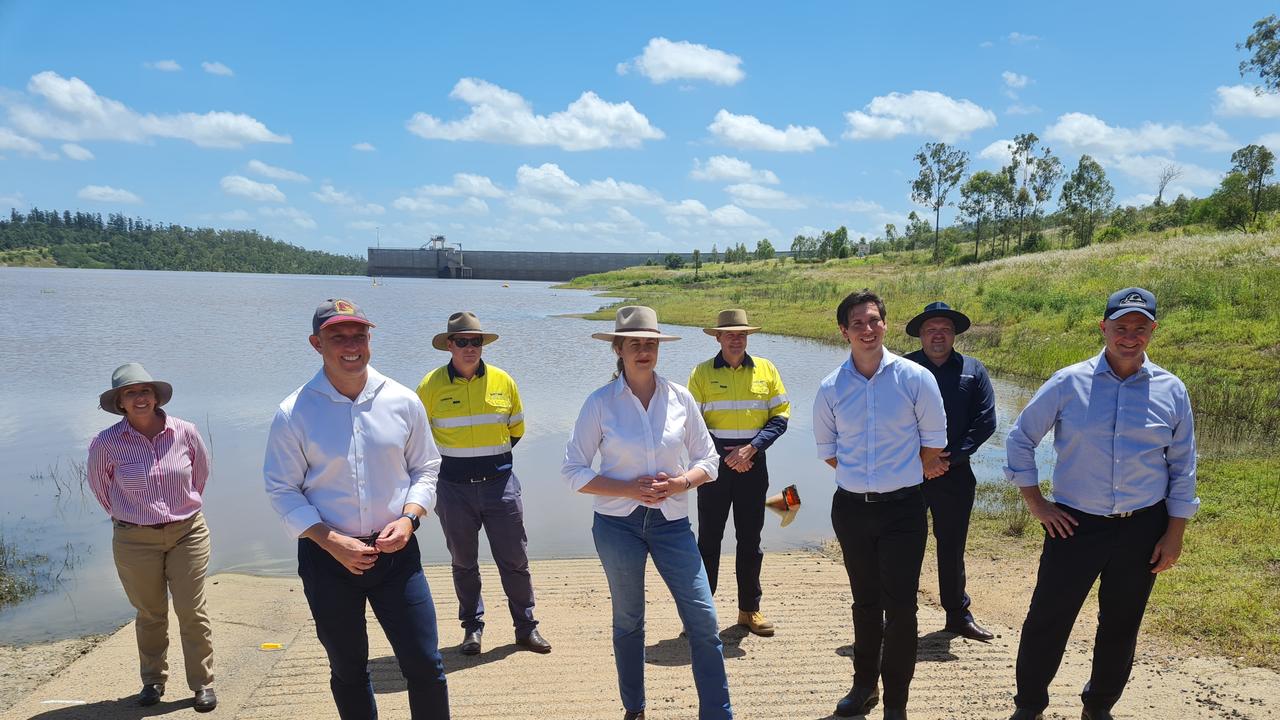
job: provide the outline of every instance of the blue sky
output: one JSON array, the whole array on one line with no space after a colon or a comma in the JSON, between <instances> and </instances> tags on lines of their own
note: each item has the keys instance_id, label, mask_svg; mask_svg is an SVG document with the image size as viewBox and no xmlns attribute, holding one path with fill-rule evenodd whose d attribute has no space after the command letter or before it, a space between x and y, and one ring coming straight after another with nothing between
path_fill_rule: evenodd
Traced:
<instances>
[{"instance_id":1,"label":"blue sky","mask_svg":"<svg viewBox=\"0 0 1280 720\"><path fill-rule=\"evenodd\" d=\"M417 246L439 233L469 249L686 250L768 239L788 248L792 237L846 225L853 237L881 235L885 222L904 226L918 147L942 140L971 152L971 170L997 168L1006 139L1033 131L1071 168L1085 152L1104 164L1120 202L1149 202L1163 165L1182 169L1171 190L1204 196L1216 185L1234 148L1260 141L1280 151L1280 95L1256 96L1236 68L1245 55L1234 48L1274 6L1261 2L953 3L941 10L932 3L305 3L51 2L0 0L0 205L113 212L194 226L254 229L305 247L360 255L370 245Z\"/></svg>"}]
</instances>

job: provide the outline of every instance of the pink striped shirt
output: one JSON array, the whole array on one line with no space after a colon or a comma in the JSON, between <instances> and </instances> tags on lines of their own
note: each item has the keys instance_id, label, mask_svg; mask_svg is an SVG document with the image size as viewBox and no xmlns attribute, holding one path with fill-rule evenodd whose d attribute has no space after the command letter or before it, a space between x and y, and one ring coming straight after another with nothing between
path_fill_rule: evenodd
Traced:
<instances>
[{"instance_id":1,"label":"pink striped shirt","mask_svg":"<svg viewBox=\"0 0 1280 720\"><path fill-rule=\"evenodd\" d=\"M194 424L165 414L165 428L151 441L133 428L126 419L100 432L90 444L87 472L89 485L100 503L112 518L139 525L151 525L182 520L192 516L202 508L202 494L210 471L210 457L199 432Z\"/></svg>"}]
</instances>

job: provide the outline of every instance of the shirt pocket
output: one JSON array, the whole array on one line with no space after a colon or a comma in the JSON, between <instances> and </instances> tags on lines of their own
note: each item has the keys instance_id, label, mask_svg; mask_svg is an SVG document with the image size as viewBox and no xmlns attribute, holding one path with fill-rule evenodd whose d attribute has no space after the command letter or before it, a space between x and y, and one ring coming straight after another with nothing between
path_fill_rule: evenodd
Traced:
<instances>
[{"instance_id":1,"label":"shirt pocket","mask_svg":"<svg viewBox=\"0 0 1280 720\"><path fill-rule=\"evenodd\" d=\"M512 400L507 392L490 392L486 398L486 407L488 412L496 414L509 415L512 408Z\"/></svg>"},{"instance_id":2,"label":"shirt pocket","mask_svg":"<svg viewBox=\"0 0 1280 720\"><path fill-rule=\"evenodd\" d=\"M148 484L149 464L144 462L138 462L118 465L115 471L116 484L125 492L132 495L141 495L146 489Z\"/></svg>"}]
</instances>

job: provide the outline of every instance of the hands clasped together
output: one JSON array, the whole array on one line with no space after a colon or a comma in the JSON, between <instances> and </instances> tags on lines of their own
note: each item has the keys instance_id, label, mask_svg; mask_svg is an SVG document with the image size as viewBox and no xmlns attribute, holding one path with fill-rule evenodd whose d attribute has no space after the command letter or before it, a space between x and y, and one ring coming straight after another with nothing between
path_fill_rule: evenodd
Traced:
<instances>
[{"instance_id":1,"label":"hands clasped together","mask_svg":"<svg viewBox=\"0 0 1280 720\"><path fill-rule=\"evenodd\" d=\"M643 476L635 479L630 488L632 492L630 496L643 504L655 507L668 498L691 489L693 485L685 475L671 476L663 472L659 472L654 476Z\"/></svg>"},{"instance_id":2,"label":"hands clasped together","mask_svg":"<svg viewBox=\"0 0 1280 720\"><path fill-rule=\"evenodd\" d=\"M321 545L352 574L361 575L373 567L380 553L393 553L405 548L413 534L412 523L406 518L399 518L385 526L375 540L373 545L369 545L359 539L342 534L332 530Z\"/></svg>"}]
</instances>

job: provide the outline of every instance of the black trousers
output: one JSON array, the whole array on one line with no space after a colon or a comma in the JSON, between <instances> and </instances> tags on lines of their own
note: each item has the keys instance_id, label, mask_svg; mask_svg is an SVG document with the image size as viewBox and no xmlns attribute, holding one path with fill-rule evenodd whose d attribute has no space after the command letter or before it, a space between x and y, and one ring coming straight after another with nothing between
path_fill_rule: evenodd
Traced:
<instances>
[{"instance_id":1,"label":"black trousers","mask_svg":"<svg viewBox=\"0 0 1280 720\"><path fill-rule=\"evenodd\" d=\"M769 481L764 453L756 453L751 469L744 474L732 469L721 460L717 480L697 488L698 546L706 571L712 594L716 592L724 527L732 510L736 537L735 568L738 592L738 609L750 612L759 611L762 592L760 577L763 556L761 534L765 517L765 503Z\"/></svg>"},{"instance_id":2,"label":"black trousers","mask_svg":"<svg viewBox=\"0 0 1280 720\"><path fill-rule=\"evenodd\" d=\"M925 480L923 485L924 495L932 521L932 530L937 546L937 570L940 602L946 613L948 626L962 624L973 620L970 608L970 597L966 594L965 549L970 519L975 497L976 480L969 464L965 462L952 466L947 473L939 477Z\"/></svg>"},{"instance_id":3,"label":"black trousers","mask_svg":"<svg viewBox=\"0 0 1280 720\"><path fill-rule=\"evenodd\" d=\"M1073 536L1063 539L1046 536L1039 566L1037 582L1021 635L1016 667L1017 687L1015 705L1039 712L1049 705L1048 688L1059 667L1071 631L1080 610L1095 581L1101 578L1098 595L1099 609L1091 676L1080 697L1087 708L1109 709L1119 700L1131 672L1139 629L1155 579L1149 561L1155 545L1168 528L1168 513L1163 503L1127 518L1111 518L1087 514L1066 506L1060 506L1079 521Z\"/></svg>"},{"instance_id":4,"label":"black trousers","mask_svg":"<svg viewBox=\"0 0 1280 720\"><path fill-rule=\"evenodd\" d=\"M853 597L852 611L854 630L854 686L874 687L882 677L884 708L905 708L916 662L917 642L917 610L916 597L927 537L927 513L923 493L915 492L900 500L868 503L843 490L837 490L832 502L832 525L841 547Z\"/></svg>"}]
</instances>

